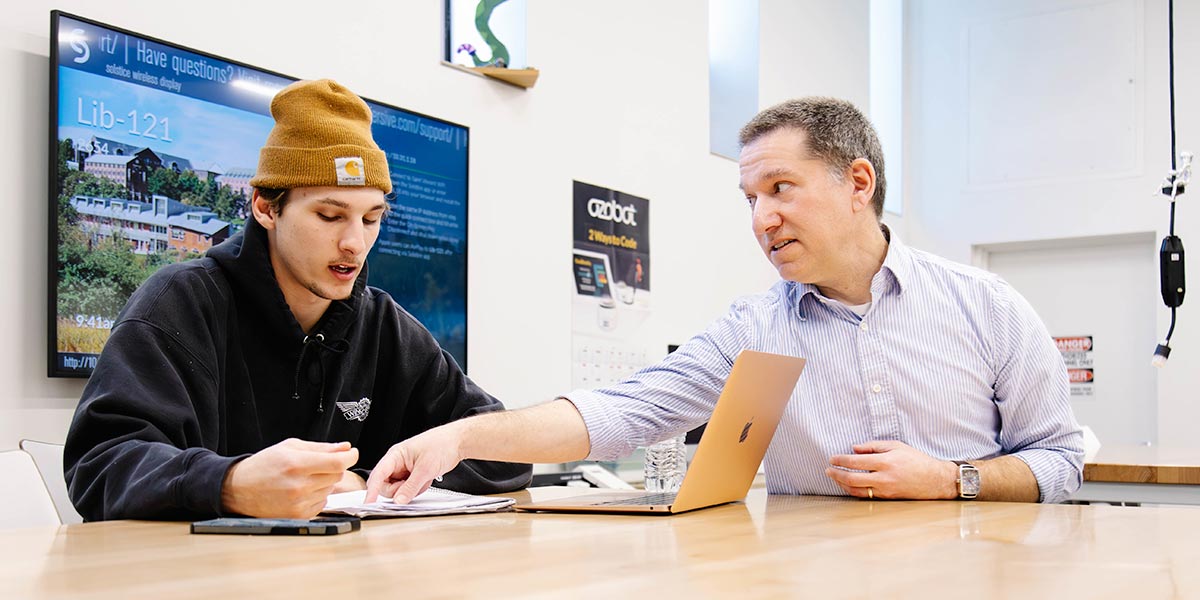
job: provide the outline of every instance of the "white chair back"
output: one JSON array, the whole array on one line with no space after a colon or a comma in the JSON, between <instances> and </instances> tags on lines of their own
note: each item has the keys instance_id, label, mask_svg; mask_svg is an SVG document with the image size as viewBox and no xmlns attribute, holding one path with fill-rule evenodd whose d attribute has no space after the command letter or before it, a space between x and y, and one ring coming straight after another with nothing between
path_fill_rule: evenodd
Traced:
<instances>
[{"instance_id":1,"label":"white chair back","mask_svg":"<svg viewBox=\"0 0 1200 600\"><path fill-rule=\"evenodd\" d=\"M3 481L4 489L0 494L0 530L53 525L57 526L61 524L53 502L30 455L21 450L0 452L0 481Z\"/></svg>"},{"instance_id":2,"label":"white chair back","mask_svg":"<svg viewBox=\"0 0 1200 600\"><path fill-rule=\"evenodd\" d=\"M65 481L63 461L64 445L38 441L25 439L20 441L20 448L32 457L49 493L62 524L83 523L81 515L77 512L69 497Z\"/></svg>"}]
</instances>

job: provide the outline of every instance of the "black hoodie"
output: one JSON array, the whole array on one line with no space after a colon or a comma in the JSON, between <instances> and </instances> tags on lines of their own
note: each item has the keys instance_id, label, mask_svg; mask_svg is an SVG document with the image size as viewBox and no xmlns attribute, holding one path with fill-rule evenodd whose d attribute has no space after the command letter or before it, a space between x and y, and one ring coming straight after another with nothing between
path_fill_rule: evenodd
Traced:
<instances>
[{"instance_id":1,"label":"black hoodie","mask_svg":"<svg viewBox=\"0 0 1200 600\"><path fill-rule=\"evenodd\" d=\"M64 466L71 499L84 519L196 519L222 515L221 490L226 471L238 460L290 437L314 441L349 441L361 452L354 470L364 477L393 444L436 426L473 414L504 409L501 403L474 384L417 320L401 308L388 294L366 285L366 269L358 276L350 299L334 301L307 337L285 302L270 264L266 231L250 218L246 230L210 250L204 258L163 267L138 288L120 314L81 398L66 440ZM445 476L439 486L470 493L494 493L523 488L531 479L530 465L467 460Z\"/></svg>"}]
</instances>

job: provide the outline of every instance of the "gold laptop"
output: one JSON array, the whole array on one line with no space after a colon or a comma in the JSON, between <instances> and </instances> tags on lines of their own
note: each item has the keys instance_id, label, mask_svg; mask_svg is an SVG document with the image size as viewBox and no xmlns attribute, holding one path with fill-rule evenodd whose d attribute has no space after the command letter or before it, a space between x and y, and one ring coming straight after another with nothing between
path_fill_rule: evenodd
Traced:
<instances>
[{"instance_id":1,"label":"gold laptop","mask_svg":"<svg viewBox=\"0 0 1200 600\"><path fill-rule=\"evenodd\" d=\"M744 498L751 485L805 364L805 359L748 350L743 350L738 356L678 492L667 494L631 491L594 494L535 503L519 504L513 508L526 511L674 514L740 500Z\"/></svg>"}]
</instances>

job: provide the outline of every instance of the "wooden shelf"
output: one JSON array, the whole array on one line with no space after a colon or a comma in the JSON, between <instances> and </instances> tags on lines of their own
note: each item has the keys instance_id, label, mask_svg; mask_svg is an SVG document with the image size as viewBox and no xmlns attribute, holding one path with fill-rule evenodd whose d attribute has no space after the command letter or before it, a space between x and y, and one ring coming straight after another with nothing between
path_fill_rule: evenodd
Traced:
<instances>
[{"instance_id":1,"label":"wooden shelf","mask_svg":"<svg viewBox=\"0 0 1200 600\"><path fill-rule=\"evenodd\" d=\"M469 67L444 61L443 65L465 72L493 79L518 87L526 89L534 86L540 73L536 68L514 69L495 67Z\"/></svg>"}]
</instances>

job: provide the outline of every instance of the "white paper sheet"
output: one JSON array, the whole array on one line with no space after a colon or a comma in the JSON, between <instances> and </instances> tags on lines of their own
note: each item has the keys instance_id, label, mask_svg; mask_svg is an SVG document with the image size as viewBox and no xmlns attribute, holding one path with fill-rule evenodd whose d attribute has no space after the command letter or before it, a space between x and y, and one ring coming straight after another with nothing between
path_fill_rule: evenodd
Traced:
<instances>
[{"instance_id":1,"label":"white paper sheet","mask_svg":"<svg viewBox=\"0 0 1200 600\"><path fill-rule=\"evenodd\" d=\"M497 511L515 504L515 499L504 497L476 496L432 487L408 504L396 504L391 498L381 497L375 503L365 503L365 490L340 493L329 496L326 507L322 512L341 514L360 517L400 517L487 512Z\"/></svg>"}]
</instances>

